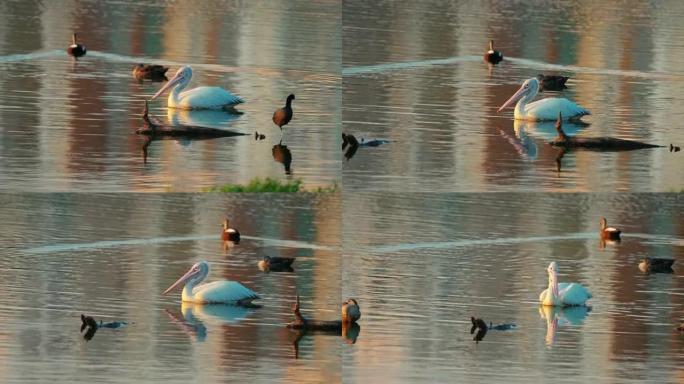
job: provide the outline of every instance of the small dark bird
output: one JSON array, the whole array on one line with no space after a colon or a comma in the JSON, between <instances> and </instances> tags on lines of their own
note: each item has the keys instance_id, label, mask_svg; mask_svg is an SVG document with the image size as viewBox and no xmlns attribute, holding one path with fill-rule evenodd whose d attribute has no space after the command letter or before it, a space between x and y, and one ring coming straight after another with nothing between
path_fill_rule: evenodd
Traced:
<instances>
[{"instance_id":1,"label":"small dark bird","mask_svg":"<svg viewBox=\"0 0 684 384\"><path fill-rule=\"evenodd\" d=\"M621 231L619 229L612 227L607 227L607 221L605 218L601 218L600 223L600 235L602 239L613 240L620 240Z\"/></svg>"},{"instance_id":2,"label":"small dark bird","mask_svg":"<svg viewBox=\"0 0 684 384\"><path fill-rule=\"evenodd\" d=\"M485 336L488 330L487 323L486 325L485 321L479 318L478 319L471 317L472 326L470 332L472 335L477 329L477 332L473 340L477 343L482 340Z\"/></svg>"},{"instance_id":3,"label":"small dark bird","mask_svg":"<svg viewBox=\"0 0 684 384\"><path fill-rule=\"evenodd\" d=\"M638 266L641 271L648 273L672 273L673 271L672 266L676 260L672 259L666 259L660 258L644 257L640 262Z\"/></svg>"},{"instance_id":4,"label":"small dark bird","mask_svg":"<svg viewBox=\"0 0 684 384\"><path fill-rule=\"evenodd\" d=\"M127 323L122 321L109 322L105 323L101 321L97 322L93 317L81 314L82 326L81 324L80 332L82 332L87 328L86 334L83 334L84 339L88 341L92 339L98 328L108 328L115 329L123 327L127 325Z\"/></svg>"},{"instance_id":5,"label":"small dark bird","mask_svg":"<svg viewBox=\"0 0 684 384\"><path fill-rule=\"evenodd\" d=\"M85 334L83 334L84 339L87 341L91 340L96 332L98 327L97 322L92 317L81 314L82 324L80 330L81 334L87 327L87 330Z\"/></svg>"},{"instance_id":6,"label":"small dark bird","mask_svg":"<svg viewBox=\"0 0 684 384\"><path fill-rule=\"evenodd\" d=\"M682 149L678 146L674 146L673 144L670 144L670 148L669 146L670 152L678 152Z\"/></svg>"},{"instance_id":7,"label":"small dark bird","mask_svg":"<svg viewBox=\"0 0 684 384\"><path fill-rule=\"evenodd\" d=\"M169 67L165 67L161 65L143 64L141 63L134 66L132 72L136 79L141 80L146 79L154 81L164 81L168 80L165 74L169 69Z\"/></svg>"},{"instance_id":8,"label":"small dark bird","mask_svg":"<svg viewBox=\"0 0 684 384\"><path fill-rule=\"evenodd\" d=\"M263 134L259 134L259 133L255 131L255 140L261 140L265 139L266 136Z\"/></svg>"},{"instance_id":9,"label":"small dark bird","mask_svg":"<svg viewBox=\"0 0 684 384\"><path fill-rule=\"evenodd\" d=\"M562 76L556 75L548 75L538 74L537 77L540 87L540 91L548 90L553 91L559 91L567 88L565 84L569 77Z\"/></svg>"},{"instance_id":10,"label":"small dark bird","mask_svg":"<svg viewBox=\"0 0 684 384\"><path fill-rule=\"evenodd\" d=\"M72 45L70 45L67 49L67 53L72 56L75 57L80 57L85 55L86 53L86 48L84 45L80 44L77 43L77 34L73 32L72 39Z\"/></svg>"},{"instance_id":11,"label":"small dark bird","mask_svg":"<svg viewBox=\"0 0 684 384\"><path fill-rule=\"evenodd\" d=\"M344 154L344 157L349 161L355 154L359 147L359 143L355 136L351 134L343 134L343 149L348 146L349 147Z\"/></svg>"},{"instance_id":12,"label":"small dark bird","mask_svg":"<svg viewBox=\"0 0 684 384\"><path fill-rule=\"evenodd\" d=\"M272 119L275 124L278 125L281 130L283 126L289 123L293 116L293 111L291 106L292 102L295 98L295 94L290 94L287 98L286 105L282 108L276 110L273 115Z\"/></svg>"},{"instance_id":13,"label":"small dark bird","mask_svg":"<svg viewBox=\"0 0 684 384\"><path fill-rule=\"evenodd\" d=\"M264 258L258 262L258 266L260 270L267 272L273 271L276 272L281 272L283 271L292 272L293 270L291 266L296 258L275 257L264 256Z\"/></svg>"},{"instance_id":14,"label":"small dark bird","mask_svg":"<svg viewBox=\"0 0 684 384\"><path fill-rule=\"evenodd\" d=\"M484 61L493 64L497 64L503 60L503 56L501 52L497 51L494 50L493 45L494 44L493 40L489 40L489 49L484 55Z\"/></svg>"},{"instance_id":15,"label":"small dark bird","mask_svg":"<svg viewBox=\"0 0 684 384\"><path fill-rule=\"evenodd\" d=\"M239 231L233 228L230 228L229 223L229 219L225 218L222 224L223 228L221 235L222 240L225 241L231 241L237 244L240 240L240 235Z\"/></svg>"}]
</instances>

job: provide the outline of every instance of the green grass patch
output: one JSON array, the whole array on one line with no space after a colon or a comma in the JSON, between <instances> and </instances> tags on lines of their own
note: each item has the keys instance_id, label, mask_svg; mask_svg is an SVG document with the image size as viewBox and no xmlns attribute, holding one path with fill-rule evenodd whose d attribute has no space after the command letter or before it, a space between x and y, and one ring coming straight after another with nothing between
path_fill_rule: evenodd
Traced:
<instances>
[{"instance_id":1,"label":"green grass patch","mask_svg":"<svg viewBox=\"0 0 684 384\"><path fill-rule=\"evenodd\" d=\"M320 187L309 190L304 189L302 185L302 181L298 179L287 181L281 181L269 178L263 179L259 178L255 178L246 185L236 184L230 184L219 186L206 187L201 190L204 192L243 193L257 193L280 192L291 193L295 192L314 193L329 193L338 191L338 186L336 182L332 186L326 187Z\"/></svg>"}]
</instances>

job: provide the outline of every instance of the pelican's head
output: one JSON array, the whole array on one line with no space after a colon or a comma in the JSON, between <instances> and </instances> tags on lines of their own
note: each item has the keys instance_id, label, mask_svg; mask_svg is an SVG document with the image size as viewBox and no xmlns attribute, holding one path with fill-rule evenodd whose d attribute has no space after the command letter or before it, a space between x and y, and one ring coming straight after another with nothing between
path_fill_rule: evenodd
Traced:
<instances>
[{"instance_id":1,"label":"pelican's head","mask_svg":"<svg viewBox=\"0 0 684 384\"><path fill-rule=\"evenodd\" d=\"M229 220L228 218L224 218L223 222L222 223L223 229L227 231L230 227L229 226Z\"/></svg>"},{"instance_id":2,"label":"pelican's head","mask_svg":"<svg viewBox=\"0 0 684 384\"><path fill-rule=\"evenodd\" d=\"M607 226L607 222L606 218L602 217L600 220L600 226L601 230L604 230Z\"/></svg>"},{"instance_id":3,"label":"pelican's head","mask_svg":"<svg viewBox=\"0 0 684 384\"><path fill-rule=\"evenodd\" d=\"M554 261L555 262L551 262L548 267L547 270L549 274L557 274L558 272L558 267L556 262Z\"/></svg>"},{"instance_id":4,"label":"pelican's head","mask_svg":"<svg viewBox=\"0 0 684 384\"><path fill-rule=\"evenodd\" d=\"M558 296L558 286L557 281L558 267L556 262L551 262L548 267L547 269L549 276L549 282L554 296Z\"/></svg>"},{"instance_id":5,"label":"pelican's head","mask_svg":"<svg viewBox=\"0 0 684 384\"><path fill-rule=\"evenodd\" d=\"M489 49L488 53L494 53L494 49L493 46L494 42L495 41L491 40L489 42Z\"/></svg>"},{"instance_id":6,"label":"pelican's head","mask_svg":"<svg viewBox=\"0 0 684 384\"><path fill-rule=\"evenodd\" d=\"M535 78L530 78L524 82L518 91L512 96L499 108L497 112L501 112L504 108L521 98L531 99L537 94L539 87L539 81Z\"/></svg>"},{"instance_id":7,"label":"pelican's head","mask_svg":"<svg viewBox=\"0 0 684 384\"><path fill-rule=\"evenodd\" d=\"M155 99L169 89L176 85L180 85L180 89L184 88L189 82L192 76L192 70L190 66L182 66L176 73L171 80L168 81L156 94L151 97L151 101Z\"/></svg>"},{"instance_id":8,"label":"pelican's head","mask_svg":"<svg viewBox=\"0 0 684 384\"><path fill-rule=\"evenodd\" d=\"M162 293L167 294L168 293L178 286L184 283L193 285L198 283L204 279L208 275L209 271L209 264L205 261L199 261L192 266L186 273Z\"/></svg>"},{"instance_id":9,"label":"pelican's head","mask_svg":"<svg viewBox=\"0 0 684 384\"><path fill-rule=\"evenodd\" d=\"M342 319L343 323L355 323L359 319L361 315L360 311L360 307L355 299L349 298L342 304Z\"/></svg>"}]
</instances>

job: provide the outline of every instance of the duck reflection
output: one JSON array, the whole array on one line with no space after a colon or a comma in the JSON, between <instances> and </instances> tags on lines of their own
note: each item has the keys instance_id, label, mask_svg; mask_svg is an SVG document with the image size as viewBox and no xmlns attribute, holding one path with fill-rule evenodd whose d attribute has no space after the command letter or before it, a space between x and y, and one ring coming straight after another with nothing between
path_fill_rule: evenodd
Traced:
<instances>
[{"instance_id":1,"label":"duck reflection","mask_svg":"<svg viewBox=\"0 0 684 384\"><path fill-rule=\"evenodd\" d=\"M560 307L552 306L540 306L539 311L541 318L547 320L547 330L545 338L546 345L550 346L554 344L557 330L559 325L562 326L570 325L574 326L581 325L584 321L591 309L590 307L584 306Z\"/></svg>"},{"instance_id":2,"label":"duck reflection","mask_svg":"<svg viewBox=\"0 0 684 384\"><path fill-rule=\"evenodd\" d=\"M286 145L282 145L282 141L272 147L272 155L274 160L279 163L283 164L285 171L286 176L292 174L291 170L292 156L291 152Z\"/></svg>"}]
</instances>

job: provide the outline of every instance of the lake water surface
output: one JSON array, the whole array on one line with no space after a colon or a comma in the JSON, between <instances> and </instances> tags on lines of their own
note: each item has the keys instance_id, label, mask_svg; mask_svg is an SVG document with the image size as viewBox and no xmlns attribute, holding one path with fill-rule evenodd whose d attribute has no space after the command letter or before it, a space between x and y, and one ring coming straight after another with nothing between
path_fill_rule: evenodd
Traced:
<instances>
[{"instance_id":1,"label":"lake water surface","mask_svg":"<svg viewBox=\"0 0 684 384\"><path fill-rule=\"evenodd\" d=\"M244 382L339 382L342 339L338 336L306 335L294 348L295 334L283 326L294 319L290 307L299 293L305 315L320 319L339 319L340 303L340 204L337 195L270 195L110 194L0 194L1 247L3 280L0 343L0 382L138 382L161 381L172 383L237 381ZM260 294L262 308L250 309L217 305L198 306L181 305L179 290L162 297L161 293L200 259L208 260L211 269L208 280L235 279ZM79 333L82 312L98 320L129 322L124 329L99 329L88 342ZM257 261L266 256L296 257L292 272L266 273L257 269ZM243 240L235 247L224 247L219 235L224 214L232 219L230 224L240 230Z\"/></svg>"},{"instance_id":2,"label":"lake water surface","mask_svg":"<svg viewBox=\"0 0 684 384\"><path fill-rule=\"evenodd\" d=\"M255 178L302 179L306 187L328 186L339 179L340 75L340 7L337 1L276 2L188 1L98 1L3 1L0 18L0 189L12 191L194 191L214 185L246 183ZM142 62L171 66L170 76L182 65L191 65L194 71L191 87L206 85L224 87L248 101L238 107L240 115L223 112L166 112L166 95L151 104L151 113L165 123L181 123L211 127L249 134L245 136L196 141L162 140L150 143L146 165L141 151L146 139L134 133L142 126L141 115L144 100L152 96L164 83L138 82L131 74L132 65ZM289 93L295 93L295 116L282 134L270 119L275 109L283 106ZM65 51L75 30L89 51L86 56L74 61ZM290 173L274 152L285 151L284 145L291 155ZM255 141L254 132L267 135L264 140Z\"/></svg>"},{"instance_id":3,"label":"lake water surface","mask_svg":"<svg viewBox=\"0 0 684 384\"><path fill-rule=\"evenodd\" d=\"M343 205L343 296L356 297L363 308L362 331L355 345L344 345L343 357L344 376L351 382L586 382L679 382L682 376L684 337L673 329L683 321L684 283L681 274L684 257L684 221L681 214L684 203L681 194L578 194L411 194L373 193L345 194ZM548 286L547 267L552 260L558 262L560 282L580 282L592 292L589 307L558 310L539 308L538 295ZM478 345L469 332L471 315L495 324L516 323L517 329L506 331L489 331ZM643 274L636 265L645 256L675 259L674 274ZM597 234L601 215L624 231L622 243L602 245Z\"/></svg>"},{"instance_id":4,"label":"lake water surface","mask_svg":"<svg viewBox=\"0 0 684 384\"><path fill-rule=\"evenodd\" d=\"M622 152L575 151L564 155L559 173L556 161L559 151L545 144L556 136L554 124L514 123L512 108L497 114L497 110L518 88L523 81L540 73L570 76L567 91L542 93L542 97L554 96L568 98L593 112L583 119L589 126L565 125L567 133L584 137L608 136L662 145L684 144L683 111L679 106L684 99L684 70L676 63L684 62L684 42L678 38L684 31L684 3L674 2L613 1L604 2L431 1L368 2L351 0L343 3L343 131L359 137L388 139L392 143L375 148L361 148L343 167L344 186L356 189L397 189L416 191L681 191L684 185L683 155L662 148ZM505 61L492 68L482 61L489 39L495 39L495 48L503 52Z\"/></svg>"}]
</instances>

